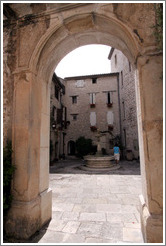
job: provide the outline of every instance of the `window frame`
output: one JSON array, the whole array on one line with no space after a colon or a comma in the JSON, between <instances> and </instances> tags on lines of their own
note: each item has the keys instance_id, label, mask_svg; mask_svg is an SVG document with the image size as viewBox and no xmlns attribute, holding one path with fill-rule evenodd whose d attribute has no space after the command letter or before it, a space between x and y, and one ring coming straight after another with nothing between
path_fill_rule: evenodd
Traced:
<instances>
[{"instance_id":1,"label":"window frame","mask_svg":"<svg viewBox=\"0 0 166 246\"><path fill-rule=\"evenodd\" d=\"M97 84L97 78L92 78L92 84Z\"/></svg>"},{"instance_id":2,"label":"window frame","mask_svg":"<svg viewBox=\"0 0 166 246\"><path fill-rule=\"evenodd\" d=\"M91 105L95 105L96 103L96 93L92 92L93 93L89 93L90 99L90 103Z\"/></svg>"},{"instance_id":3,"label":"window frame","mask_svg":"<svg viewBox=\"0 0 166 246\"><path fill-rule=\"evenodd\" d=\"M77 97L79 96L71 96L72 98L72 104L77 104Z\"/></svg>"},{"instance_id":4,"label":"window frame","mask_svg":"<svg viewBox=\"0 0 166 246\"><path fill-rule=\"evenodd\" d=\"M71 114L72 118L73 121L77 121L78 117L78 114Z\"/></svg>"}]
</instances>

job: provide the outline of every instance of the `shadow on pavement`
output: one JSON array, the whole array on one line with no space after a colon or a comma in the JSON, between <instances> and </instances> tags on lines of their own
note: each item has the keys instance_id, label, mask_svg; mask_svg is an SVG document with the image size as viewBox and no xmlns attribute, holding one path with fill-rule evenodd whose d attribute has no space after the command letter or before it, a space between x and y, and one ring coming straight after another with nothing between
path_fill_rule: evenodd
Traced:
<instances>
[{"instance_id":1,"label":"shadow on pavement","mask_svg":"<svg viewBox=\"0 0 166 246\"><path fill-rule=\"evenodd\" d=\"M116 170L103 170L99 171L94 169L93 171L91 170L83 170L82 167L85 166L85 161L80 159L68 159L64 160L61 160L57 162L56 162L51 166L50 167L50 174L56 173L63 174L87 174L91 175L93 174L97 174L106 175L104 174L110 175L114 174L115 175L140 175L140 165L139 161L135 160L131 161L123 161L123 160L119 162L120 168Z\"/></svg>"},{"instance_id":2,"label":"shadow on pavement","mask_svg":"<svg viewBox=\"0 0 166 246\"><path fill-rule=\"evenodd\" d=\"M40 241L47 231L48 226L50 222L48 222L48 223L44 225L41 229L34 234L28 239L14 239L16 238L8 237L4 236L3 244L4 243L12 243L17 244L21 243L30 244L32 243L34 246L34 243L38 243Z\"/></svg>"}]
</instances>

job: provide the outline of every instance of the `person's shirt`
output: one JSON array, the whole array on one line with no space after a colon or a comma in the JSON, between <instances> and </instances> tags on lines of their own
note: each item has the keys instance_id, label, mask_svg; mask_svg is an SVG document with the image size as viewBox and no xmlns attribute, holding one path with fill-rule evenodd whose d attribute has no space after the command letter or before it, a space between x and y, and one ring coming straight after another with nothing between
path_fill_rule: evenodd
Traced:
<instances>
[{"instance_id":1,"label":"person's shirt","mask_svg":"<svg viewBox=\"0 0 166 246\"><path fill-rule=\"evenodd\" d=\"M120 147L115 146L114 149L114 154L119 154L120 153L119 148Z\"/></svg>"}]
</instances>

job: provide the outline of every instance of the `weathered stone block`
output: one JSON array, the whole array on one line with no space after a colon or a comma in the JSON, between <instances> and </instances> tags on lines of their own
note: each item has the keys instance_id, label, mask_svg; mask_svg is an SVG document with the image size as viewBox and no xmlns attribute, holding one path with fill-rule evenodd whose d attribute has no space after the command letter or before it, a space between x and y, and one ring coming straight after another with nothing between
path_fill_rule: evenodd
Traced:
<instances>
[{"instance_id":1,"label":"weathered stone block","mask_svg":"<svg viewBox=\"0 0 166 246\"><path fill-rule=\"evenodd\" d=\"M8 236L17 238L22 239L27 239L37 231L40 227L40 200L38 196L36 199L28 202L14 202L13 201L11 210L9 212L5 226L6 233Z\"/></svg>"},{"instance_id":2,"label":"weathered stone block","mask_svg":"<svg viewBox=\"0 0 166 246\"><path fill-rule=\"evenodd\" d=\"M40 227L41 227L49 221L52 217L52 190L50 189L45 190L44 192L40 193L40 197L41 201L40 206L41 215L40 222Z\"/></svg>"},{"instance_id":3,"label":"weathered stone block","mask_svg":"<svg viewBox=\"0 0 166 246\"><path fill-rule=\"evenodd\" d=\"M145 243L152 243L150 242L157 243L163 243L163 218L162 213L158 214L150 214L150 213L147 206L146 205L143 197L141 194L140 199L140 203L141 227Z\"/></svg>"}]
</instances>

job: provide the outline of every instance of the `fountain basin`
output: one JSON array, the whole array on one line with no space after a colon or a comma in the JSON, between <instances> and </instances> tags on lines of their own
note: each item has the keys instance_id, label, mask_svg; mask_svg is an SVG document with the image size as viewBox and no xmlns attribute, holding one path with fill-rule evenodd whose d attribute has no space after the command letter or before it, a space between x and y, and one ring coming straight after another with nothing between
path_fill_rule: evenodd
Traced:
<instances>
[{"instance_id":1,"label":"fountain basin","mask_svg":"<svg viewBox=\"0 0 166 246\"><path fill-rule=\"evenodd\" d=\"M90 168L95 168L99 169L102 168L100 169L105 168L109 168L113 166L114 166L111 162L112 159L113 161L114 157L115 156L93 156L87 155L89 156L85 156L84 159L86 161L85 166L89 167Z\"/></svg>"}]
</instances>

